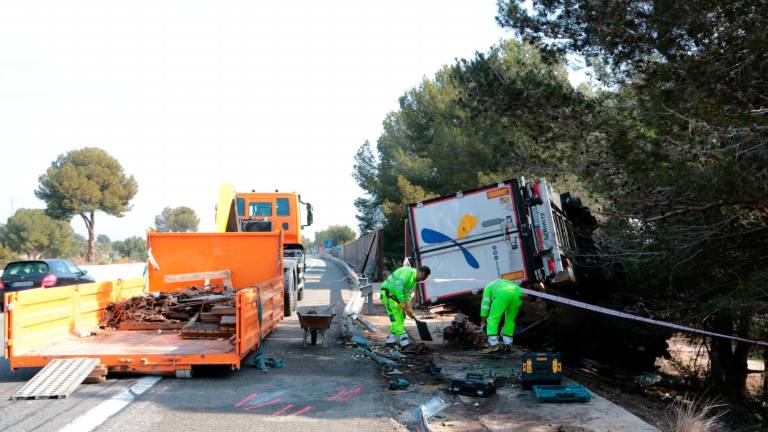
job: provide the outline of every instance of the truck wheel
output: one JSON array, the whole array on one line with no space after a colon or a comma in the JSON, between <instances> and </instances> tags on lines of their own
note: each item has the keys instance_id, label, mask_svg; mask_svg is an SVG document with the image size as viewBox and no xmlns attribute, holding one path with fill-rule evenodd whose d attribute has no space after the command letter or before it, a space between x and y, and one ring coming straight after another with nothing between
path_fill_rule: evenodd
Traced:
<instances>
[{"instance_id":1,"label":"truck wheel","mask_svg":"<svg viewBox=\"0 0 768 432\"><path fill-rule=\"evenodd\" d=\"M318 331L316 330L312 330L311 333L311 343L312 345L316 345L317 341Z\"/></svg>"},{"instance_id":2,"label":"truck wheel","mask_svg":"<svg viewBox=\"0 0 768 432\"><path fill-rule=\"evenodd\" d=\"M284 298L284 316L288 317L292 315L296 308L296 293L293 272L288 272L284 280L285 285L284 290L285 295Z\"/></svg>"}]
</instances>

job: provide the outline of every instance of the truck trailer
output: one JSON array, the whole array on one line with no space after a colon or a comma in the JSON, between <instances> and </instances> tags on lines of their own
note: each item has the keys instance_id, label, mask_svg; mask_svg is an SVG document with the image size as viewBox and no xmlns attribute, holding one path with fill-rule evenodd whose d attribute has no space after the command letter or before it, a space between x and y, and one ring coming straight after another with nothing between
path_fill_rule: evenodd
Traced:
<instances>
[{"instance_id":1,"label":"truck trailer","mask_svg":"<svg viewBox=\"0 0 768 432\"><path fill-rule=\"evenodd\" d=\"M417 300L424 305L435 304L479 294L488 282L500 278L511 280L525 286L540 282L558 285L575 283L572 254L575 250L575 241L572 227L564 211L560 195L543 179L528 181L523 177L435 198L409 205L406 229L406 255L414 258L419 265L430 266L432 273L417 292Z\"/></svg>"}]
</instances>

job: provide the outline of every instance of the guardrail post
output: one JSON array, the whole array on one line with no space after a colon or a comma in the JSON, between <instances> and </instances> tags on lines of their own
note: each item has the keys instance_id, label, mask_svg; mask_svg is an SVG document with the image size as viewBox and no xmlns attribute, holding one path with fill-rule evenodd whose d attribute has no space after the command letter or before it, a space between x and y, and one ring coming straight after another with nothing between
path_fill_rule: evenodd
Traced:
<instances>
[{"instance_id":1,"label":"guardrail post","mask_svg":"<svg viewBox=\"0 0 768 432\"><path fill-rule=\"evenodd\" d=\"M371 316L374 312L373 293L373 288L369 281L367 277L361 275L360 279L361 283L360 290L362 295L366 296L367 310L367 314Z\"/></svg>"}]
</instances>

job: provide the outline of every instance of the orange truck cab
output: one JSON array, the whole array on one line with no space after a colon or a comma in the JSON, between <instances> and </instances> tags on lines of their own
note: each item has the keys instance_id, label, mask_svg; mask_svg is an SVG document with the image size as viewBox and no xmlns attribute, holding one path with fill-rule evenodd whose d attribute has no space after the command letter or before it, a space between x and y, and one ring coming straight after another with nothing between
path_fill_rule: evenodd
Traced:
<instances>
[{"instance_id":1,"label":"orange truck cab","mask_svg":"<svg viewBox=\"0 0 768 432\"><path fill-rule=\"evenodd\" d=\"M284 240L283 248L284 262L285 315L289 316L295 311L298 301L302 300L304 291L305 253L302 241L302 229L313 224L312 204L303 202L299 194L290 192L255 192L235 192L234 185L226 184L220 187L219 199L216 209L216 222L217 232L282 232ZM306 221L302 218L306 213ZM301 212L303 206L306 212Z\"/></svg>"}]
</instances>

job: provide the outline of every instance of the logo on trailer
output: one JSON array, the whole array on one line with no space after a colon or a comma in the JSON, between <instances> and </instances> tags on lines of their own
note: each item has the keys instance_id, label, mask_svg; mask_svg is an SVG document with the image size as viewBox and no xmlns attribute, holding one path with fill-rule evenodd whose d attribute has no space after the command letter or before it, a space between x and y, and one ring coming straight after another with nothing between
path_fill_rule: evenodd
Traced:
<instances>
[{"instance_id":1,"label":"logo on trailer","mask_svg":"<svg viewBox=\"0 0 768 432\"><path fill-rule=\"evenodd\" d=\"M470 214L465 214L461 219L457 228L456 238L454 239L438 231L427 228L423 228L421 232L421 236L425 243L434 244L446 242L452 242L460 249L468 265L477 270L480 266L476 258L462 245L456 241L468 236L475 227L478 221L476 217Z\"/></svg>"}]
</instances>

